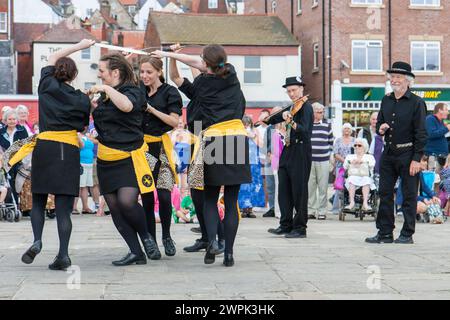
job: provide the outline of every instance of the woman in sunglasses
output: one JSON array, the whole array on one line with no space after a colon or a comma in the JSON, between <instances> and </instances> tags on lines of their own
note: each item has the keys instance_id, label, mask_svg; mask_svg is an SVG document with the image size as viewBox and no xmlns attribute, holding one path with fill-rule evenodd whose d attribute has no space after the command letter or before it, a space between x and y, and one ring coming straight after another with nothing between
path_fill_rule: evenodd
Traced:
<instances>
[{"instance_id":1,"label":"woman in sunglasses","mask_svg":"<svg viewBox=\"0 0 450 320\"><path fill-rule=\"evenodd\" d=\"M369 147L367 140L362 138L356 138L354 144L355 154L348 155L345 159L344 164L344 168L347 172L348 176L345 185L349 193L349 198L350 204L344 208L348 210L353 210L355 206L355 194L357 189L362 188L363 198L363 202L362 211L369 211L373 209L368 204L370 190L376 189L372 178L373 170L375 166L375 159L371 154L367 154Z\"/></svg>"}]
</instances>

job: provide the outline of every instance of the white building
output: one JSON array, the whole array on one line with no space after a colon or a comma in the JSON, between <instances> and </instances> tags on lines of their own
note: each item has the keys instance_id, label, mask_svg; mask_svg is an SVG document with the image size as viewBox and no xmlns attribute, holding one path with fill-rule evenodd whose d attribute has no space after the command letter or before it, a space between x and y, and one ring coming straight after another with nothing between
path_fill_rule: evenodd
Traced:
<instances>
[{"instance_id":1,"label":"white building","mask_svg":"<svg viewBox=\"0 0 450 320\"><path fill-rule=\"evenodd\" d=\"M87 17L91 17L93 12L96 10L100 10L100 6L98 1L96 0L71 0L73 6L75 10L75 15L82 18L83 19Z\"/></svg>"},{"instance_id":2,"label":"white building","mask_svg":"<svg viewBox=\"0 0 450 320\"><path fill-rule=\"evenodd\" d=\"M145 3L137 13L134 18L134 21L137 25L137 29L140 30L145 30L147 25L148 16L151 11L161 11L163 8L159 0L147 0Z\"/></svg>"},{"instance_id":3,"label":"white building","mask_svg":"<svg viewBox=\"0 0 450 320\"><path fill-rule=\"evenodd\" d=\"M17 0L13 1L14 5L14 23L30 23L55 24L59 23L62 19L62 17L55 13L52 8L40 0Z\"/></svg>"},{"instance_id":4,"label":"white building","mask_svg":"<svg viewBox=\"0 0 450 320\"><path fill-rule=\"evenodd\" d=\"M48 57L53 53L64 48L69 47L83 39L95 39L90 33L83 29L68 25L65 20L33 42L33 93L36 94L40 78L40 74L41 68L47 65ZM97 78L98 64L101 54L99 47L94 46L88 49L74 53L70 57L76 62L78 69L78 75L72 85L77 89L85 90L90 88L92 85L101 83ZM66 36L70 33L70 37Z\"/></svg>"}]
</instances>

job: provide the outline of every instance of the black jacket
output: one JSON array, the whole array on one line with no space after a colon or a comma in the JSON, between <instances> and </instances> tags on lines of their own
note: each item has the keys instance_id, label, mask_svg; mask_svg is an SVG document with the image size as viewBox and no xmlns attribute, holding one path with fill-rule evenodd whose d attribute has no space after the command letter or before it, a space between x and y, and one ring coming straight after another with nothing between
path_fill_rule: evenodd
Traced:
<instances>
[{"instance_id":1,"label":"black jacket","mask_svg":"<svg viewBox=\"0 0 450 320\"><path fill-rule=\"evenodd\" d=\"M7 126L4 126L4 127L0 129L0 146L1 146L3 150L7 150L10 146L10 142L6 135L7 130ZM13 141L16 142L16 141L24 139L28 137L28 133L24 126L20 126L22 125L18 125L16 126L17 130L14 134Z\"/></svg>"}]
</instances>

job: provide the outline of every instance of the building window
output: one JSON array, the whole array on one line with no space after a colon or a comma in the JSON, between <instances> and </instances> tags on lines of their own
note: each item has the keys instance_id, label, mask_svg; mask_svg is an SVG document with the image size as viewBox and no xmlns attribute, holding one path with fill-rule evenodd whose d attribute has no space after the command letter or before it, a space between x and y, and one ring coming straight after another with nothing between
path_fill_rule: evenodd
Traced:
<instances>
[{"instance_id":1,"label":"building window","mask_svg":"<svg viewBox=\"0 0 450 320\"><path fill-rule=\"evenodd\" d=\"M208 0L208 9L217 9L218 7L218 0Z\"/></svg>"},{"instance_id":2,"label":"building window","mask_svg":"<svg viewBox=\"0 0 450 320\"><path fill-rule=\"evenodd\" d=\"M411 42L411 56L412 68L414 71L433 72L440 72L440 42L435 41L431 42Z\"/></svg>"},{"instance_id":3,"label":"building window","mask_svg":"<svg viewBox=\"0 0 450 320\"><path fill-rule=\"evenodd\" d=\"M439 7L440 5L440 0L411 0L410 2L411 6L429 6L433 7L434 6Z\"/></svg>"},{"instance_id":4,"label":"building window","mask_svg":"<svg viewBox=\"0 0 450 320\"><path fill-rule=\"evenodd\" d=\"M83 49L81 52L81 59L84 60L90 60L91 58L91 48L86 48L88 49Z\"/></svg>"},{"instance_id":5,"label":"building window","mask_svg":"<svg viewBox=\"0 0 450 320\"><path fill-rule=\"evenodd\" d=\"M7 13L5 12L1 12L0 15L0 32L5 33L8 31L7 24Z\"/></svg>"},{"instance_id":6,"label":"building window","mask_svg":"<svg viewBox=\"0 0 450 320\"><path fill-rule=\"evenodd\" d=\"M134 15L136 12L136 6L132 5L130 6L128 6L128 12L132 15Z\"/></svg>"},{"instance_id":7,"label":"building window","mask_svg":"<svg viewBox=\"0 0 450 320\"><path fill-rule=\"evenodd\" d=\"M245 59L244 72L244 83L249 84L260 84L261 82L261 57L259 56L245 56L244 59Z\"/></svg>"},{"instance_id":8,"label":"building window","mask_svg":"<svg viewBox=\"0 0 450 320\"><path fill-rule=\"evenodd\" d=\"M297 14L301 14L302 12L302 0L298 0L297 3Z\"/></svg>"},{"instance_id":9,"label":"building window","mask_svg":"<svg viewBox=\"0 0 450 320\"><path fill-rule=\"evenodd\" d=\"M352 4L356 4L371 5L380 5L382 4L382 0L352 0Z\"/></svg>"},{"instance_id":10,"label":"building window","mask_svg":"<svg viewBox=\"0 0 450 320\"><path fill-rule=\"evenodd\" d=\"M356 40L352 42L352 71L382 71L382 41L372 41Z\"/></svg>"},{"instance_id":11,"label":"building window","mask_svg":"<svg viewBox=\"0 0 450 320\"><path fill-rule=\"evenodd\" d=\"M314 71L317 71L319 68L319 44L317 43L316 42L313 46L313 53L314 67Z\"/></svg>"}]
</instances>

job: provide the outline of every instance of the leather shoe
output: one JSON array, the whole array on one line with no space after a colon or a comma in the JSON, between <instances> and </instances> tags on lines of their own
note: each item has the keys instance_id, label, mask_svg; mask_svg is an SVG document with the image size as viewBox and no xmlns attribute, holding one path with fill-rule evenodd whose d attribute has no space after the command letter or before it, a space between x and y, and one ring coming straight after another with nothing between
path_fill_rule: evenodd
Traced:
<instances>
[{"instance_id":1,"label":"leather shoe","mask_svg":"<svg viewBox=\"0 0 450 320\"><path fill-rule=\"evenodd\" d=\"M190 231L195 233L199 233L201 234L202 232L200 227L194 227L190 229Z\"/></svg>"},{"instance_id":2,"label":"leather shoe","mask_svg":"<svg viewBox=\"0 0 450 320\"><path fill-rule=\"evenodd\" d=\"M219 240L218 242L219 254L223 254L225 250L225 240Z\"/></svg>"},{"instance_id":3,"label":"leather shoe","mask_svg":"<svg viewBox=\"0 0 450 320\"><path fill-rule=\"evenodd\" d=\"M268 230L268 232L276 235L280 235L287 234L291 232L291 230L284 229L280 227L276 228L272 228Z\"/></svg>"},{"instance_id":4,"label":"leather shoe","mask_svg":"<svg viewBox=\"0 0 450 320\"><path fill-rule=\"evenodd\" d=\"M225 254L223 262L223 265L227 267L232 267L234 265L234 261L233 254Z\"/></svg>"},{"instance_id":5,"label":"leather shoe","mask_svg":"<svg viewBox=\"0 0 450 320\"><path fill-rule=\"evenodd\" d=\"M306 231L294 230L293 229L290 233L286 234L285 233L285 238L306 238L307 236Z\"/></svg>"},{"instance_id":6,"label":"leather shoe","mask_svg":"<svg viewBox=\"0 0 450 320\"><path fill-rule=\"evenodd\" d=\"M183 250L187 252L197 252L201 250L206 249L208 246L208 242L206 241L200 240L202 239L197 239L193 245L191 246L185 247Z\"/></svg>"},{"instance_id":7,"label":"leather shoe","mask_svg":"<svg viewBox=\"0 0 450 320\"><path fill-rule=\"evenodd\" d=\"M412 236L409 237L407 236L400 235L394 242L397 244L414 244L414 242Z\"/></svg>"},{"instance_id":8,"label":"leather shoe","mask_svg":"<svg viewBox=\"0 0 450 320\"><path fill-rule=\"evenodd\" d=\"M36 255L40 253L42 248L42 242L43 241L39 240L35 242L34 242L32 246L23 254L22 258L22 262L26 264L30 264L33 263L34 259L35 259Z\"/></svg>"},{"instance_id":9,"label":"leather shoe","mask_svg":"<svg viewBox=\"0 0 450 320\"><path fill-rule=\"evenodd\" d=\"M69 267L71 266L71 261L69 257L67 256L62 258L58 256L57 255L52 264L49 265L49 269L52 270L65 270Z\"/></svg>"},{"instance_id":10,"label":"leather shoe","mask_svg":"<svg viewBox=\"0 0 450 320\"><path fill-rule=\"evenodd\" d=\"M374 237L370 237L365 239L365 242L374 244L387 243L393 243L393 234L382 235L378 233Z\"/></svg>"},{"instance_id":11,"label":"leather shoe","mask_svg":"<svg viewBox=\"0 0 450 320\"><path fill-rule=\"evenodd\" d=\"M147 260L144 254L139 255L139 256L134 254L130 252L125 257L120 260L116 261L114 261L111 263L115 266L126 266L135 264L140 265L142 265L147 264Z\"/></svg>"},{"instance_id":12,"label":"leather shoe","mask_svg":"<svg viewBox=\"0 0 450 320\"><path fill-rule=\"evenodd\" d=\"M176 250L175 243L170 237L163 239L163 243L165 250L165 254L168 256L173 256L176 254Z\"/></svg>"},{"instance_id":13,"label":"leather shoe","mask_svg":"<svg viewBox=\"0 0 450 320\"><path fill-rule=\"evenodd\" d=\"M207 264L213 264L215 261L215 256L219 254L220 254L220 250L218 246L218 242L215 240L214 240L209 243L204 259L204 263Z\"/></svg>"},{"instance_id":14,"label":"leather shoe","mask_svg":"<svg viewBox=\"0 0 450 320\"><path fill-rule=\"evenodd\" d=\"M275 217L275 213L273 208L272 208L265 213L263 215L264 218L273 217Z\"/></svg>"},{"instance_id":15,"label":"leather shoe","mask_svg":"<svg viewBox=\"0 0 450 320\"><path fill-rule=\"evenodd\" d=\"M316 219L316 215L314 214L309 214L308 217L308 219L315 220Z\"/></svg>"},{"instance_id":16,"label":"leather shoe","mask_svg":"<svg viewBox=\"0 0 450 320\"><path fill-rule=\"evenodd\" d=\"M143 245L148 258L152 260L157 260L161 259L161 253L159 249L157 244L151 236L150 238L142 240L143 244Z\"/></svg>"}]
</instances>

